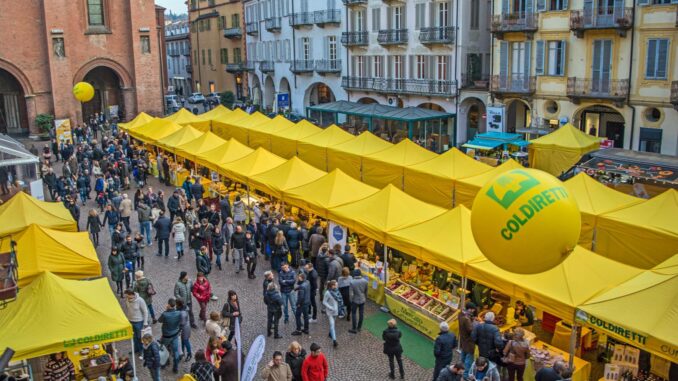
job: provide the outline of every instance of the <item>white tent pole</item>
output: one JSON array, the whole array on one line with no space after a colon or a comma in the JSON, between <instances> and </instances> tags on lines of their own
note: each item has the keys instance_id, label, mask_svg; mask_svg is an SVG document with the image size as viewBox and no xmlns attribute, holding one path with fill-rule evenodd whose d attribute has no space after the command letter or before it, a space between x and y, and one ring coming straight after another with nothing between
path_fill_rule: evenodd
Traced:
<instances>
[{"instance_id":1,"label":"white tent pole","mask_svg":"<svg viewBox=\"0 0 678 381\"><path fill-rule=\"evenodd\" d=\"M134 348L134 340L135 339L131 338L130 341L132 345L132 358L133 376L133 380L136 381L138 380L136 370L136 356Z\"/></svg>"}]
</instances>

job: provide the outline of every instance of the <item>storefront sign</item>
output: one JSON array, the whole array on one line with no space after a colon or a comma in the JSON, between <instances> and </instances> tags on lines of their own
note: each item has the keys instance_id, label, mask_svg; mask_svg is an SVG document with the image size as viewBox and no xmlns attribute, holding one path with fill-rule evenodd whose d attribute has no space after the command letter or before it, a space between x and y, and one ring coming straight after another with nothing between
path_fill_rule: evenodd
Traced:
<instances>
[{"instance_id":1,"label":"storefront sign","mask_svg":"<svg viewBox=\"0 0 678 381\"><path fill-rule=\"evenodd\" d=\"M404 302L402 302L390 295L386 295L386 303L391 313L406 323L432 339L436 338L439 332L439 322L410 306Z\"/></svg>"},{"instance_id":2,"label":"storefront sign","mask_svg":"<svg viewBox=\"0 0 678 381\"><path fill-rule=\"evenodd\" d=\"M505 110L504 106L487 106L486 132L505 132L505 125L504 114Z\"/></svg>"},{"instance_id":3,"label":"storefront sign","mask_svg":"<svg viewBox=\"0 0 678 381\"><path fill-rule=\"evenodd\" d=\"M58 142L64 141L73 142L72 137L70 119L58 119L54 121L56 129L56 137Z\"/></svg>"},{"instance_id":4,"label":"storefront sign","mask_svg":"<svg viewBox=\"0 0 678 381\"><path fill-rule=\"evenodd\" d=\"M95 335L91 336L85 336L77 338L69 339L63 341L63 345L65 348L74 347L87 344L104 342L117 341L129 338L132 336L126 328L121 330L113 331L105 333Z\"/></svg>"},{"instance_id":5,"label":"storefront sign","mask_svg":"<svg viewBox=\"0 0 678 381\"><path fill-rule=\"evenodd\" d=\"M346 245L347 231L346 227L338 224L330 220L329 225L330 232L329 237L329 244L330 248L337 244L341 245L342 249Z\"/></svg>"},{"instance_id":6,"label":"storefront sign","mask_svg":"<svg viewBox=\"0 0 678 381\"><path fill-rule=\"evenodd\" d=\"M286 109L290 107L290 98L288 93L280 93L278 94L277 95L277 108L279 109L283 108Z\"/></svg>"}]
</instances>

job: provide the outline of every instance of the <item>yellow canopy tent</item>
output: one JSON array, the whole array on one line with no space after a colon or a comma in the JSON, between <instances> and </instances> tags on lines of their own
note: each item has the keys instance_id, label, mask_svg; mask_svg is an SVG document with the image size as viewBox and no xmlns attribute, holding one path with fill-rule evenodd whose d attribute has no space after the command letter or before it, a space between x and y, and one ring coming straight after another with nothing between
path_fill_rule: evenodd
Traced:
<instances>
[{"instance_id":1,"label":"yellow canopy tent","mask_svg":"<svg viewBox=\"0 0 678 381\"><path fill-rule=\"evenodd\" d=\"M125 123L118 123L118 127L122 129L123 130L128 130L132 128L137 127L150 122L151 121L155 119L155 118L149 115L144 112L139 113L134 119L129 122Z\"/></svg>"},{"instance_id":2,"label":"yellow canopy tent","mask_svg":"<svg viewBox=\"0 0 678 381\"><path fill-rule=\"evenodd\" d=\"M225 176L241 183L247 183L252 176L262 173L279 166L283 164L286 160L262 148L258 148L248 155L242 158L219 166L219 172Z\"/></svg>"},{"instance_id":3,"label":"yellow canopy tent","mask_svg":"<svg viewBox=\"0 0 678 381\"><path fill-rule=\"evenodd\" d=\"M263 124L267 123L272 120L260 112L256 112L247 118L246 118L233 122L229 125L229 129L231 137L239 141L244 144L248 145L249 133L250 128Z\"/></svg>"},{"instance_id":4,"label":"yellow canopy tent","mask_svg":"<svg viewBox=\"0 0 678 381\"><path fill-rule=\"evenodd\" d=\"M271 143L271 136L276 134L286 129L294 126L295 124L286 118L280 115L279 115L267 122L253 126L249 130L249 135L248 146L254 149L262 147L272 152Z\"/></svg>"},{"instance_id":5,"label":"yellow canopy tent","mask_svg":"<svg viewBox=\"0 0 678 381\"><path fill-rule=\"evenodd\" d=\"M639 274L642 270L600 256L581 247L577 246L573 252L560 264L553 268L538 274L516 274L502 269L486 259L471 262L467 267L467 274L469 278L521 300L528 304L553 314L569 322L573 321L575 308L597 295ZM539 253L534 253L534 257L538 257Z\"/></svg>"},{"instance_id":6,"label":"yellow canopy tent","mask_svg":"<svg viewBox=\"0 0 678 381\"><path fill-rule=\"evenodd\" d=\"M604 293L595 297L578 307L577 320L617 339L671 361L675 362L678 349L678 253L650 270L645 271Z\"/></svg>"},{"instance_id":7,"label":"yellow canopy tent","mask_svg":"<svg viewBox=\"0 0 678 381\"><path fill-rule=\"evenodd\" d=\"M180 125L163 119L155 119L150 122L140 126L133 128L128 131L131 136L146 143L153 143L161 139L174 133L182 128Z\"/></svg>"},{"instance_id":8,"label":"yellow canopy tent","mask_svg":"<svg viewBox=\"0 0 678 381\"><path fill-rule=\"evenodd\" d=\"M38 225L33 224L12 237L16 244L17 261L20 265L18 269L19 280L18 284L20 288L27 287L42 271L49 271L61 277L69 279L81 279L101 277L101 266L94 247L87 232L67 232L45 228ZM0 250L2 252L10 252L10 240L3 240Z\"/></svg>"},{"instance_id":9,"label":"yellow canopy tent","mask_svg":"<svg viewBox=\"0 0 678 381\"><path fill-rule=\"evenodd\" d=\"M593 242L595 226L600 215L640 203L644 200L617 191L602 184L584 173L580 173L574 177L564 182L566 188L576 200L580 210L582 223L579 245L591 251Z\"/></svg>"},{"instance_id":10,"label":"yellow canopy tent","mask_svg":"<svg viewBox=\"0 0 678 381\"><path fill-rule=\"evenodd\" d=\"M182 108L175 113L162 119L184 126L190 125L197 129L201 130L202 132L206 132L210 131L211 121L200 116L194 114L184 108Z\"/></svg>"},{"instance_id":11,"label":"yellow canopy tent","mask_svg":"<svg viewBox=\"0 0 678 381\"><path fill-rule=\"evenodd\" d=\"M423 202L408 195L394 186L389 184L381 190L368 197L358 201L329 209L328 218L379 241L384 242L386 238L386 233L392 231L414 225L431 219L443 213L444 209Z\"/></svg>"},{"instance_id":12,"label":"yellow canopy tent","mask_svg":"<svg viewBox=\"0 0 678 381\"><path fill-rule=\"evenodd\" d=\"M229 114L233 111L220 104L211 110L203 113L198 116L205 120L212 122L216 120L219 120Z\"/></svg>"},{"instance_id":13,"label":"yellow canopy tent","mask_svg":"<svg viewBox=\"0 0 678 381\"><path fill-rule=\"evenodd\" d=\"M505 172L515 169L524 168L520 164L512 159L511 159L500 165L478 175L477 175L457 180L455 186L455 205L463 205L470 209L472 208L473 201L478 191L488 182L497 176Z\"/></svg>"},{"instance_id":14,"label":"yellow canopy tent","mask_svg":"<svg viewBox=\"0 0 678 381\"><path fill-rule=\"evenodd\" d=\"M447 208L452 208L454 199L454 188L456 179L471 177L492 170L492 167L474 159L454 147L446 152L430 160L404 168L404 190L423 201Z\"/></svg>"},{"instance_id":15,"label":"yellow canopy tent","mask_svg":"<svg viewBox=\"0 0 678 381\"><path fill-rule=\"evenodd\" d=\"M438 267L461 275L465 274L465 264L475 260L484 259L484 255L478 247L472 235L470 219L471 211L462 205L446 212L430 220L402 229L388 232L386 236L386 244L391 247L414 256Z\"/></svg>"},{"instance_id":16,"label":"yellow canopy tent","mask_svg":"<svg viewBox=\"0 0 678 381\"><path fill-rule=\"evenodd\" d=\"M77 226L75 221L68 210L64 207L63 203L40 201L23 192L18 192L4 204L0 206L0 235L3 236L19 232L23 230L32 224L38 224L44 227L64 231L77 232Z\"/></svg>"},{"instance_id":17,"label":"yellow canopy tent","mask_svg":"<svg viewBox=\"0 0 678 381\"><path fill-rule=\"evenodd\" d=\"M300 158L312 165L323 170L328 170L327 155L328 147L334 146L351 140L356 137L335 125L331 125L318 133L302 139L297 142L297 151Z\"/></svg>"},{"instance_id":18,"label":"yellow canopy tent","mask_svg":"<svg viewBox=\"0 0 678 381\"><path fill-rule=\"evenodd\" d=\"M305 120L302 120L293 126L283 130L274 135L271 136L271 142L272 152L284 158L291 158L297 155L297 141L302 139L322 132L322 129Z\"/></svg>"},{"instance_id":19,"label":"yellow canopy tent","mask_svg":"<svg viewBox=\"0 0 678 381\"><path fill-rule=\"evenodd\" d=\"M404 188L403 177L405 167L427 161L436 158L438 155L422 147L408 139L405 139L400 142L385 150L372 154L364 156L362 160L362 180L370 185L381 188L391 183L400 189Z\"/></svg>"},{"instance_id":20,"label":"yellow canopy tent","mask_svg":"<svg viewBox=\"0 0 678 381\"><path fill-rule=\"evenodd\" d=\"M176 147L187 143L203 135L203 132L189 125L185 126L172 134L165 137L155 142L155 145L160 147L172 153L176 153Z\"/></svg>"},{"instance_id":21,"label":"yellow canopy tent","mask_svg":"<svg viewBox=\"0 0 678 381\"><path fill-rule=\"evenodd\" d=\"M611 212L599 216L596 231L596 252L606 257L641 268L647 269L655 266L678 252L678 191L670 189L653 198L638 204Z\"/></svg>"},{"instance_id":22,"label":"yellow canopy tent","mask_svg":"<svg viewBox=\"0 0 678 381\"><path fill-rule=\"evenodd\" d=\"M241 143L234 139L229 139L224 143L211 150L202 153L196 156L196 162L201 165L211 169L212 170L218 170L219 166L239 159L251 154L254 150Z\"/></svg>"},{"instance_id":23,"label":"yellow canopy tent","mask_svg":"<svg viewBox=\"0 0 678 381\"><path fill-rule=\"evenodd\" d=\"M283 197L285 201L307 210L310 210L319 215L326 218L328 213L328 209L360 200L370 196L377 192L378 190L347 175L339 169L336 169L331 172L316 180L308 184L287 190L283 191Z\"/></svg>"},{"instance_id":24,"label":"yellow canopy tent","mask_svg":"<svg viewBox=\"0 0 678 381\"><path fill-rule=\"evenodd\" d=\"M247 118L251 115L239 108L235 108L232 112L228 114L223 116L216 120L212 120L212 132L219 136L223 139L229 139L232 137L230 127L231 123Z\"/></svg>"},{"instance_id":25,"label":"yellow canopy tent","mask_svg":"<svg viewBox=\"0 0 678 381\"><path fill-rule=\"evenodd\" d=\"M66 280L48 272L43 272L30 284L20 291L15 302L8 304L0 316L0 348L12 348L15 352L12 361L34 358L63 351L68 351L97 343L104 343L131 339L133 335L132 328L105 278L89 281Z\"/></svg>"},{"instance_id":26,"label":"yellow canopy tent","mask_svg":"<svg viewBox=\"0 0 678 381\"><path fill-rule=\"evenodd\" d=\"M282 198L283 191L301 186L312 182L326 175L327 173L314 167L295 156L282 164L265 172L256 175L250 178L250 186L262 191L277 198Z\"/></svg>"},{"instance_id":27,"label":"yellow canopy tent","mask_svg":"<svg viewBox=\"0 0 678 381\"><path fill-rule=\"evenodd\" d=\"M201 136L191 141L177 147L176 148L176 154L186 158L194 162L196 161L196 156L211 150L227 142L211 132L206 132Z\"/></svg>"},{"instance_id":28,"label":"yellow canopy tent","mask_svg":"<svg viewBox=\"0 0 678 381\"><path fill-rule=\"evenodd\" d=\"M599 149L600 143L600 138L586 134L569 123L564 125L555 131L547 135L530 141L528 148L529 152L529 163L530 167L542 170L556 176L569 169L580 160L581 156L589 152Z\"/></svg>"},{"instance_id":29,"label":"yellow canopy tent","mask_svg":"<svg viewBox=\"0 0 678 381\"><path fill-rule=\"evenodd\" d=\"M328 147L327 152L328 158L327 163L329 171L339 168L348 175L358 179L362 179L362 157L368 155L387 149L394 145L378 137L367 130L353 139L337 145Z\"/></svg>"}]
</instances>

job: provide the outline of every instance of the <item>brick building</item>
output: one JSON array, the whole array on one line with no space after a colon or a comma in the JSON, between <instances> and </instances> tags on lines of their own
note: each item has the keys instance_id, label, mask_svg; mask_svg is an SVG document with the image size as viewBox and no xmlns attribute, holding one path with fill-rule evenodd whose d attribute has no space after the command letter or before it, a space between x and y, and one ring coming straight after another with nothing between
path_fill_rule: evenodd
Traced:
<instances>
[{"instance_id":1,"label":"brick building","mask_svg":"<svg viewBox=\"0 0 678 381\"><path fill-rule=\"evenodd\" d=\"M163 111L163 96L166 82L164 43L158 39L164 37L164 9L156 7L153 0L49 0L27 0L4 3L0 15L0 82L0 131L15 134L39 134L34 122L36 115L43 113L54 115L58 119L69 118L74 125L92 113L104 111L109 115L116 112L124 120L130 119L140 111L160 115ZM90 82L96 90L93 101L81 104L74 98L71 91L74 84L81 81Z\"/></svg>"}]
</instances>

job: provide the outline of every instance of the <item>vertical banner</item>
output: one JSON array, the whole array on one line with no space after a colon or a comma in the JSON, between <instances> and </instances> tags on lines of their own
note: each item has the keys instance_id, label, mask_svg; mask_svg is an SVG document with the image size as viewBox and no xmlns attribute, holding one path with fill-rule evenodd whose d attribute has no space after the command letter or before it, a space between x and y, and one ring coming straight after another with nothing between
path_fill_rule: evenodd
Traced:
<instances>
[{"instance_id":1,"label":"vertical banner","mask_svg":"<svg viewBox=\"0 0 678 381\"><path fill-rule=\"evenodd\" d=\"M30 182L30 192L33 197L41 201L45 201L44 194L44 190L43 181L42 179L38 179Z\"/></svg>"},{"instance_id":2,"label":"vertical banner","mask_svg":"<svg viewBox=\"0 0 678 381\"><path fill-rule=\"evenodd\" d=\"M347 240L347 230L344 226L337 224L333 221L329 221L329 247L332 248L336 244L340 244L343 249L346 244Z\"/></svg>"},{"instance_id":3,"label":"vertical banner","mask_svg":"<svg viewBox=\"0 0 678 381\"><path fill-rule=\"evenodd\" d=\"M486 132L505 132L505 125L504 116L505 110L504 106L488 106L486 109Z\"/></svg>"},{"instance_id":4,"label":"vertical banner","mask_svg":"<svg viewBox=\"0 0 678 381\"><path fill-rule=\"evenodd\" d=\"M237 349L237 355L238 375L239 380L240 378L242 366L242 343L241 338L240 321L239 317L235 317L235 333L234 337L236 341Z\"/></svg>"},{"instance_id":5,"label":"vertical banner","mask_svg":"<svg viewBox=\"0 0 678 381\"><path fill-rule=\"evenodd\" d=\"M67 142L73 143L71 130L71 126L70 119L57 119L54 121L56 129L56 137L58 142L65 141L69 141Z\"/></svg>"},{"instance_id":6,"label":"vertical banner","mask_svg":"<svg viewBox=\"0 0 678 381\"><path fill-rule=\"evenodd\" d=\"M242 370L240 381L253 381L257 371L258 365L262 358L265 350L265 345L266 343L264 335L259 335L254 341L249 350L247 356L245 360L244 368Z\"/></svg>"}]
</instances>

